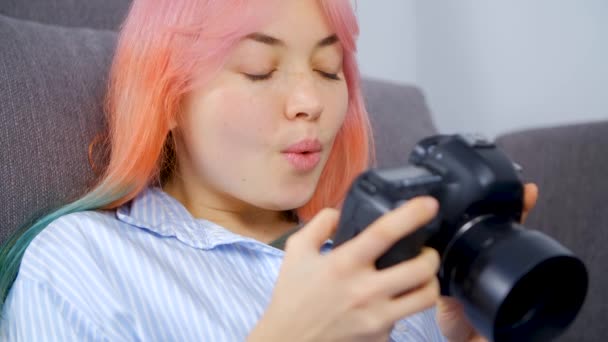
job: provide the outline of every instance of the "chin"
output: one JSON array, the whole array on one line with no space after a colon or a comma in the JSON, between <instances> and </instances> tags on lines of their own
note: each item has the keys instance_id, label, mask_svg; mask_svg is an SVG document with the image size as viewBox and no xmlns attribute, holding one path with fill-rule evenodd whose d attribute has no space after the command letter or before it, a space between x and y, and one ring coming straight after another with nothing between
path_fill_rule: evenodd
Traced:
<instances>
[{"instance_id":1,"label":"chin","mask_svg":"<svg viewBox=\"0 0 608 342\"><path fill-rule=\"evenodd\" d=\"M292 179L288 181L277 184L274 193L266 193L271 196L265 198L269 199L267 209L283 211L297 209L305 205L311 200L315 192L318 181L319 175L309 175L305 178L303 177L296 180Z\"/></svg>"},{"instance_id":2,"label":"chin","mask_svg":"<svg viewBox=\"0 0 608 342\"><path fill-rule=\"evenodd\" d=\"M309 202L312 197L312 193L311 196L310 196L303 198L293 198L285 199L279 203L278 203L277 207L279 207L275 210L281 210L281 211L298 209L299 208L303 206L307 203Z\"/></svg>"},{"instance_id":3,"label":"chin","mask_svg":"<svg viewBox=\"0 0 608 342\"><path fill-rule=\"evenodd\" d=\"M292 210L297 209L303 206L310 201L314 193L314 189L312 190L294 191L290 191L281 193L278 197L273 198L271 204L272 208L267 208L270 209L280 211Z\"/></svg>"}]
</instances>

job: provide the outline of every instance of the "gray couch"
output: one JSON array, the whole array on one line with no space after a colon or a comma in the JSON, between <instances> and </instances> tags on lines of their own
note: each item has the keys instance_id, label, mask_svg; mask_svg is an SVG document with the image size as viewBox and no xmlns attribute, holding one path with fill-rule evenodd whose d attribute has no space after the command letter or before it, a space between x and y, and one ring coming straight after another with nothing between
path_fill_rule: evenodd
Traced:
<instances>
[{"instance_id":1,"label":"gray couch","mask_svg":"<svg viewBox=\"0 0 608 342\"><path fill-rule=\"evenodd\" d=\"M19 225L76 197L92 184L95 175L90 168L87 155L89 143L104 127L101 103L116 35L115 31L126 13L129 0L80 1L76 0L2 0L0 4L0 127L0 190L2 205L0 212L0 243ZM608 183L602 179L608 172L608 122L532 130L509 134L499 138L498 143L525 168L525 179L538 183L541 190L538 206L529 219L527 226L542 230L560 240L585 260L591 272L590 293L581 314L560 341L602 341L608 334L608 325L602 323L608 315L608 298L603 293L608 281L601 267L607 254L603 243L608 243L608 211L602 201L608 192ZM379 167L405 164L408 152L418 139L436 132L422 94L416 87L365 79L364 90L376 137Z\"/></svg>"}]
</instances>

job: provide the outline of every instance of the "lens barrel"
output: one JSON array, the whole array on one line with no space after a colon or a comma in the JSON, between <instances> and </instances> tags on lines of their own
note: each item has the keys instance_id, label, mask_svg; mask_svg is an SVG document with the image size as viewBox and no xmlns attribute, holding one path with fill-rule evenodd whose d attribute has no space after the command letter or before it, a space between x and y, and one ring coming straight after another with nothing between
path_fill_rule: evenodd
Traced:
<instances>
[{"instance_id":1,"label":"lens barrel","mask_svg":"<svg viewBox=\"0 0 608 342\"><path fill-rule=\"evenodd\" d=\"M462 226L447 246L443 254L440 276L443 292L458 299L464 306L465 311L475 327L484 335L497 342L516 341L549 341L562 333L575 318L583 303L587 292L588 276L584 263L556 241L538 231L528 230L510 220L494 216L484 216Z\"/></svg>"}]
</instances>

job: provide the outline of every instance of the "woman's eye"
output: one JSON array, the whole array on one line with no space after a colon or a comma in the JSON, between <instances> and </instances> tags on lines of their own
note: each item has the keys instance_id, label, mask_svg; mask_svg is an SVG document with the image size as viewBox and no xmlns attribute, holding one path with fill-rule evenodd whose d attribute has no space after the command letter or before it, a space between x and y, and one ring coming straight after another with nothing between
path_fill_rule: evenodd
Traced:
<instances>
[{"instance_id":1,"label":"woman's eye","mask_svg":"<svg viewBox=\"0 0 608 342\"><path fill-rule=\"evenodd\" d=\"M333 73L329 73L319 70L315 70L324 77L331 80L341 80L341 78L337 75L339 74Z\"/></svg>"},{"instance_id":2,"label":"woman's eye","mask_svg":"<svg viewBox=\"0 0 608 342\"><path fill-rule=\"evenodd\" d=\"M244 73L244 74L249 80L254 81L261 81L270 79L276 70L274 70L270 72L265 74L252 74ZM328 79L333 80L341 80L341 78L335 73L331 73L325 72L321 70L314 70L317 72L322 76Z\"/></svg>"},{"instance_id":3,"label":"woman's eye","mask_svg":"<svg viewBox=\"0 0 608 342\"><path fill-rule=\"evenodd\" d=\"M265 74L250 74L244 73L244 74L249 80L254 81L261 81L270 79L275 70Z\"/></svg>"}]
</instances>

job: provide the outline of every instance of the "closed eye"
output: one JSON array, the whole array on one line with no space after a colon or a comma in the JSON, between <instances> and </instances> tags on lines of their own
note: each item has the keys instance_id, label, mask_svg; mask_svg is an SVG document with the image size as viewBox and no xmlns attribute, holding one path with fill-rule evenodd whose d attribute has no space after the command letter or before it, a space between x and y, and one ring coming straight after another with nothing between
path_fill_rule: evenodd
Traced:
<instances>
[{"instance_id":1,"label":"closed eye","mask_svg":"<svg viewBox=\"0 0 608 342\"><path fill-rule=\"evenodd\" d=\"M249 80L254 81L260 81L267 80L271 78L276 69L268 73L264 74L250 74L244 73L244 74ZM337 73L331 73L325 72L321 70L314 70L317 72L322 76L328 79L337 81L341 80Z\"/></svg>"},{"instance_id":2,"label":"closed eye","mask_svg":"<svg viewBox=\"0 0 608 342\"><path fill-rule=\"evenodd\" d=\"M331 80L341 80L341 78L337 75L339 74L333 73L328 73L321 70L315 70L324 77Z\"/></svg>"},{"instance_id":3,"label":"closed eye","mask_svg":"<svg viewBox=\"0 0 608 342\"><path fill-rule=\"evenodd\" d=\"M266 74L250 74L244 73L244 74L249 80L254 81L260 81L267 80L271 78L273 73L277 70L276 69Z\"/></svg>"}]
</instances>

